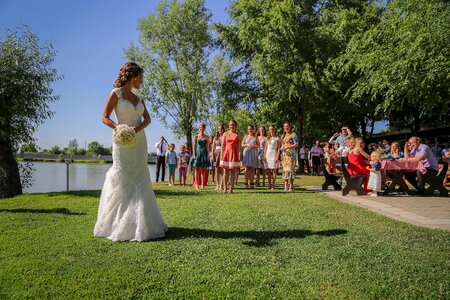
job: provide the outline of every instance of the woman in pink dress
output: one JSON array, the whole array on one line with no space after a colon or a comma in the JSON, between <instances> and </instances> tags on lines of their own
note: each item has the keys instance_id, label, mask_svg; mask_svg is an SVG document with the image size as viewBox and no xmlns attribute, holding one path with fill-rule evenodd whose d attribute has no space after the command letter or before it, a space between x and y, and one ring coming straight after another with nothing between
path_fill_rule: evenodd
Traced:
<instances>
[{"instance_id":1,"label":"woman in pink dress","mask_svg":"<svg viewBox=\"0 0 450 300\"><path fill-rule=\"evenodd\" d=\"M370 161L370 156L363 150L364 144L363 140L360 138L356 138L350 141L350 145L351 149L348 155L348 159L349 163L347 168L349 173L351 176L360 175L367 175L363 186L366 193L371 192L367 187L370 172L367 168L367 166L371 166L363 159L366 158Z\"/></svg>"},{"instance_id":2,"label":"woman in pink dress","mask_svg":"<svg viewBox=\"0 0 450 300\"><path fill-rule=\"evenodd\" d=\"M241 143L241 138L237 131L237 122L234 120L229 120L229 131L225 132L222 137L221 150L221 160L220 165L223 169L225 174L224 179L224 185L223 189L224 193L228 192L232 194L235 181L235 169L240 169L241 165L241 159L240 155L241 151L240 147Z\"/></svg>"}]
</instances>

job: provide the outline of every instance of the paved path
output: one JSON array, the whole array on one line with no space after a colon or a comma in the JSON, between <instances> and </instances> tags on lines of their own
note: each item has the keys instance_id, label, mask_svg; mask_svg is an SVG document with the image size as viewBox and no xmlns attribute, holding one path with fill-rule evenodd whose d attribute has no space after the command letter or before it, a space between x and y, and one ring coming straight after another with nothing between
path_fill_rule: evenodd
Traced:
<instances>
[{"instance_id":1,"label":"paved path","mask_svg":"<svg viewBox=\"0 0 450 300\"><path fill-rule=\"evenodd\" d=\"M442 229L450 231L450 197L426 197L414 196L394 195L373 197L367 196L359 196L351 193L343 197L341 191L323 191L318 187L306 187L307 189L314 190L343 202L362 207L391 218L424 227Z\"/></svg>"}]
</instances>

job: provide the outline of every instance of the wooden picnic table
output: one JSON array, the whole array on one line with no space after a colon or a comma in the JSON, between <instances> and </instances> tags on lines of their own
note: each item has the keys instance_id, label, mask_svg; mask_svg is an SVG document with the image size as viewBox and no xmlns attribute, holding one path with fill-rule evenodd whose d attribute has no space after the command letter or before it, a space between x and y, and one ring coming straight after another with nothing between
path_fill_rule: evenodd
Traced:
<instances>
[{"instance_id":1,"label":"wooden picnic table","mask_svg":"<svg viewBox=\"0 0 450 300\"><path fill-rule=\"evenodd\" d=\"M385 189L384 193L387 194L392 193L398 184L400 191L410 195L412 193L409 189L407 184L403 178L404 174L408 172L414 172L418 170L423 174L427 171L422 162L413 160L383 160L381 164L381 170L386 173L388 177L392 179L392 181Z\"/></svg>"}]
</instances>

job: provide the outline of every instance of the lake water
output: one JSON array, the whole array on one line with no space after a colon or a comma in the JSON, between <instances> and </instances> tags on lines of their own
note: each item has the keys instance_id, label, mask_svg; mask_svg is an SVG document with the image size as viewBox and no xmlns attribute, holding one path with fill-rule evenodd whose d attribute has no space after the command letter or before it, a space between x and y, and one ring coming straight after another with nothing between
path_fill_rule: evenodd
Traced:
<instances>
[{"instance_id":1,"label":"lake water","mask_svg":"<svg viewBox=\"0 0 450 300\"><path fill-rule=\"evenodd\" d=\"M33 173L33 184L31 187L24 189L23 193L36 193L49 192L66 191L66 163L44 162L33 162L33 166L35 170ZM106 173L113 164L92 164L74 163L69 165L69 190L98 190L102 188L105 178ZM156 176L156 165L148 165L151 179L153 181ZM165 180L168 181L168 168L166 168ZM178 180L178 172L176 172L176 180Z\"/></svg>"}]
</instances>

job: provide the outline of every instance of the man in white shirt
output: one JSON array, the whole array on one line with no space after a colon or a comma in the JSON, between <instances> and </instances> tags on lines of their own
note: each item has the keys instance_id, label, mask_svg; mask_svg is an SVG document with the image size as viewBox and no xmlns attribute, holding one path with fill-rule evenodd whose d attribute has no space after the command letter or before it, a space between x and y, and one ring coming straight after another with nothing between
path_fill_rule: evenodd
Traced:
<instances>
[{"instance_id":1,"label":"man in white shirt","mask_svg":"<svg viewBox=\"0 0 450 300\"><path fill-rule=\"evenodd\" d=\"M160 181L159 180L159 176L161 167L162 167L161 181L164 182L165 174L165 170L166 166L165 161L165 156L167 152L168 148L168 144L163 135L160 138L160 142L156 143L155 146L157 155L156 170L156 182Z\"/></svg>"}]
</instances>

